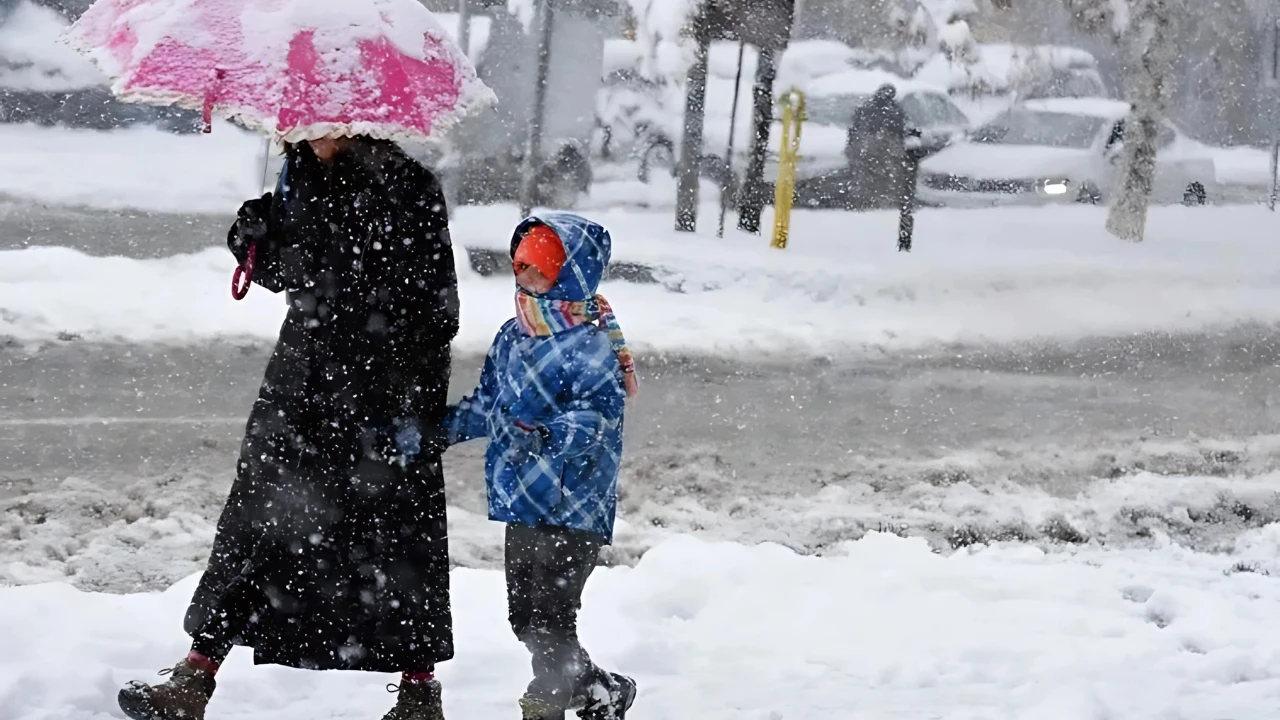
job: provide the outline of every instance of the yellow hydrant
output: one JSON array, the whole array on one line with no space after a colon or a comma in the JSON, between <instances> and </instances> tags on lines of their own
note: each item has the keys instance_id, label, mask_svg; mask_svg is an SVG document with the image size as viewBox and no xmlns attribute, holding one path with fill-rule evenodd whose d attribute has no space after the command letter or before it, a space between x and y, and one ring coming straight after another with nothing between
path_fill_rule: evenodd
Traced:
<instances>
[{"instance_id":1,"label":"yellow hydrant","mask_svg":"<svg viewBox=\"0 0 1280 720\"><path fill-rule=\"evenodd\" d=\"M794 199L797 161L798 161L802 124L806 118L804 93L793 88L779 98L782 108L782 133L778 161L778 175L775 183L774 228L771 247L785 249L788 242L791 211Z\"/></svg>"}]
</instances>

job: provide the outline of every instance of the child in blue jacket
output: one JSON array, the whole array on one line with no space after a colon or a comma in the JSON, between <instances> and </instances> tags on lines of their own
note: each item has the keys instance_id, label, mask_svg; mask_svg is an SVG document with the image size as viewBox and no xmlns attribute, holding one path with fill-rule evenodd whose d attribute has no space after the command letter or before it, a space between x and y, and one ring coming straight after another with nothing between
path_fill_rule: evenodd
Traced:
<instances>
[{"instance_id":1,"label":"child in blue jacket","mask_svg":"<svg viewBox=\"0 0 1280 720\"><path fill-rule=\"evenodd\" d=\"M611 238L605 227L574 214L556 213L526 219L517 227L510 245L515 275L517 317L503 325L487 355L478 389L450 410L446 423L450 445L484 437L489 440L485 462L490 519L506 523L505 560L510 622L515 633L531 652L534 678L520 702L525 720L562 720L567 709L577 708L581 720L622 720L634 700L637 687L632 679L597 668L579 642L576 627L582 592L602 546L612 542L625 401L637 391L632 357L608 303L595 293L611 255Z\"/></svg>"}]
</instances>

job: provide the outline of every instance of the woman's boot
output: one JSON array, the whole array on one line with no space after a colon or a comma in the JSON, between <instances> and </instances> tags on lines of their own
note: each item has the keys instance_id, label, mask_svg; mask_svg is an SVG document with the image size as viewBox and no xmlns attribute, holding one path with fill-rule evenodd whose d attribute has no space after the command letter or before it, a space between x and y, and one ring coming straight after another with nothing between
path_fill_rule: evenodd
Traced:
<instances>
[{"instance_id":1,"label":"woman's boot","mask_svg":"<svg viewBox=\"0 0 1280 720\"><path fill-rule=\"evenodd\" d=\"M383 720L444 720L442 705L442 690L440 682L434 679L429 681L407 681L398 686L388 686L398 694L396 705L384 716Z\"/></svg>"},{"instance_id":2,"label":"woman's boot","mask_svg":"<svg viewBox=\"0 0 1280 720\"><path fill-rule=\"evenodd\" d=\"M204 720L206 706L216 687L214 675L206 669L198 668L185 658L171 669L161 671L160 674L170 676L165 682L155 686L136 681L131 682L118 693L118 704L125 714L134 720Z\"/></svg>"}]
</instances>

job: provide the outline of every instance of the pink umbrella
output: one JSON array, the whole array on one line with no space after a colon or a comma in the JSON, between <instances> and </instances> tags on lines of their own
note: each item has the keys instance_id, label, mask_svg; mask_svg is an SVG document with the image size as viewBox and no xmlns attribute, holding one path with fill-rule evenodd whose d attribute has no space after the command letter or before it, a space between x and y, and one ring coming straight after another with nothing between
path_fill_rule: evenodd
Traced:
<instances>
[{"instance_id":1,"label":"pink umbrella","mask_svg":"<svg viewBox=\"0 0 1280 720\"><path fill-rule=\"evenodd\" d=\"M361 135L394 140L419 140L435 136L465 114L497 100L490 89L477 79L473 65L418 0L98 0L68 32L67 41L93 59L113 80L113 92L124 101L177 106L204 112L207 132L214 114L268 133L287 143L334 135Z\"/></svg>"}]
</instances>

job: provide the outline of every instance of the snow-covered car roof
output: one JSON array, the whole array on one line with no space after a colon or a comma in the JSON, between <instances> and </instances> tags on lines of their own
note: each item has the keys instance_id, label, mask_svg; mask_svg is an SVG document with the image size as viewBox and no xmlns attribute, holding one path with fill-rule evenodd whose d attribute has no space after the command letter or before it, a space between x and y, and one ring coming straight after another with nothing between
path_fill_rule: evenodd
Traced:
<instances>
[{"instance_id":1,"label":"snow-covered car roof","mask_svg":"<svg viewBox=\"0 0 1280 720\"><path fill-rule=\"evenodd\" d=\"M946 87L950 91L977 91L988 94L1008 93L1049 78L1055 72L1096 71L1097 63L1093 55L1080 48L1055 45L1019 45L1007 43L981 43L974 46L966 61L954 61L939 53L922 65L914 75L918 79Z\"/></svg>"},{"instance_id":2,"label":"snow-covered car roof","mask_svg":"<svg viewBox=\"0 0 1280 720\"><path fill-rule=\"evenodd\" d=\"M927 92L946 95L944 88L915 80L903 78L887 71L871 69L849 69L810 80L804 89L807 94L814 97L819 97L850 94L869 95L885 84L892 84L900 95L915 92Z\"/></svg>"},{"instance_id":3,"label":"snow-covered car roof","mask_svg":"<svg viewBox=\"0 0 1280 720\"><path fill-rule=\"evenodd\" d=\"M1131 109L1130 103L1118 100L1106 98L1055 98L1053 99L1031 100L1020 104L1021 108L1035 112L1049 112L1079 115L1114 121L1128 116Z\"/></svg>"}]
</instances>

